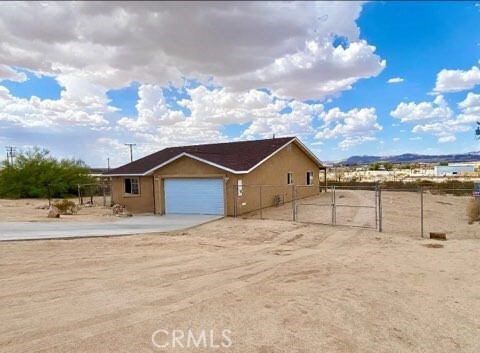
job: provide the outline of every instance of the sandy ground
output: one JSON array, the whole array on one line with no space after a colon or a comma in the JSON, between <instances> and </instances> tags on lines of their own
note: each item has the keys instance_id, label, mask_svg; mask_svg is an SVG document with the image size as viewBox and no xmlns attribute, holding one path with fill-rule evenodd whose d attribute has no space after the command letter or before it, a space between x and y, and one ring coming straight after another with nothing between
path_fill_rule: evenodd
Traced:
<instances>
[{"instance_id":1,"label":"sandy ground","mask_svg":"<svg viewBox=\"0 0 480 353\"><path fill-rule=\"evenodd\" d=\"M23 222L21 221L34 222L45 221L50 222L105 221L114 221L118 220L118 217L114 217L110 208L103 207L103 197L94 197L94 207L81 206L76 215L63 215L58 219L47 219L48 209L38 209L35 207L44 206L48 206L48 199L26 199L12 200L0 199L0 222ZM72 199L70 200L78 204L78 199ZM61 201L56 199L51 202ZM89 199L84 201L89 201Z\"/></svg>"},{"instance_id":2,"label":"sandy ground","mask_svg":"<svg viewBox=\"0 0 480 353\"><path fill-rule=\"evenodd\" d=\"M456 239L440 242L358 228L336 227L280 221L226 218L182 232L122 237L0 243L0 352L6 352L200 352L316 352L329 353L372 352L475 353L480 351L480 242L475 239ZM191 331L199 337L201 330L212 331L214 344L225 343L220 334L225 329L233 344L228 348L171 348L160 351L151 341L152 334L159 329ZM171 336L156 336L158 345L171 342Z\"/></svg>"},{"instance_id":3,"label":"sandy ground","mask_svg":"<svg viewBox=\"0 0 480 353\"><path fill-rule=\"evenodd\" d=\"M450 239L464 239L469 238L480 239L480 224L476 222L470 225L467 215L467 206L472 196L435 195L424 193L424 236L429 237L429 232L445 232ZM421 200L419 192L382 191L382 227L384 231L398 233L414 237L421 237ZM336 205L335 216L337 225L343 225L376 229L375 192L364 190L336 190ZM332 209L331 205L332 195L328 192L298 201L297 212L297 220L303 222L311 222L323 224L332 224ZM281 220L293 220L293 211L292 204L288 203L283 206L264 209L261 214L257 211L242 215L241 218L255 219L259 218Z\"/></svg>"}]
</instances>

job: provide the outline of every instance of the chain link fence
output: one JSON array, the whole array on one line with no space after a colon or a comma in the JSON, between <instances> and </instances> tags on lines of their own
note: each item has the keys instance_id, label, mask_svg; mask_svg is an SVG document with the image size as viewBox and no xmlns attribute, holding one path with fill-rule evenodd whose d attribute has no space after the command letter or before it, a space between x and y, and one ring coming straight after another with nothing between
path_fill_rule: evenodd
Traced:
<instances>
[{"instance_id":1,"label":"chain link fence","mask_svg":"<svg viewBox=\"0 0 480 353\"><path fill-rule=\"evenodd\" d=\"M331 186L326 189L304 185L243 185L241 191L236 190L235 205L235 217L283 220L339 226L346 226L367 228L415 237L430 237L431 232L442 233L455 238L480 238L480 198L474 197L474 189L460 188L445 189L435 188L387 189L380 186Z\"/></svg>"},{"instance_id":2,"label":"chain link fence","mask_svg":"<svg viewBox=\"0 0 480 353\"><path fill-rule=\"evenodd\" d=\"M349 187L337 187L333 186L325 191L324 187L308 185L244 185L239 189L235 190L234 213L235 217L284 220L333 225L343 225L376 229L378 222L377 191L376 187Z\"/></svg>"},{"instance_id":3,"label":"chain link fence","mask_svg":"<svg viewBox=\"0 0 480 353\"><path fill-rule=\"evenodd\" d=\"M89 204L90 205L101 205L105 207L110 207L112 202L111 191L111 183L91 183L89 184L78 184L78 204L81 205Z\"/></svg>"}]
</instances>

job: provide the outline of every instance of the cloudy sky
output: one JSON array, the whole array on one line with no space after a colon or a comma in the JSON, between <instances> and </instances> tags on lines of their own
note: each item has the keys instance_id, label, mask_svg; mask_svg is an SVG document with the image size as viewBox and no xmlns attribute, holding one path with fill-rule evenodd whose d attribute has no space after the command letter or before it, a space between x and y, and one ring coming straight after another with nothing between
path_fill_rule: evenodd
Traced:
<instances>
[{"instance_id":1,"label":"cloudy sky","mask_svg":"<svg viewBox=\"0 0 480 353\"><path fill-rule=\"evenodd\" d=\"M0 146L15 146L21 150L35 145L49 149L55 156L80 158L93 166L105 166L109 157L113 167L129 162L129 150L124 143L136 143L134 154L135 159L168 146L190 144L296 135L323 160L336 160L356 154L455 153L480 150L473 134L480 112L480 2L379 2L365 3L343 2L207 2L168 3L160 2L27 2L1 2L0 7Z\"/></svg>"}]
</instances>

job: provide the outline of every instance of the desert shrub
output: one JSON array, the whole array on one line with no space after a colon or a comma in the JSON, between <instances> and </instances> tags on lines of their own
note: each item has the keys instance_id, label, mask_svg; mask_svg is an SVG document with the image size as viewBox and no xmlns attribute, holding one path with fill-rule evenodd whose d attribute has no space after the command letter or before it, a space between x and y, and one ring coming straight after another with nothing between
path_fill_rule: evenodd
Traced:
<instances>
[{"instance_id":1,"label":"desert shrub","mask_svg":"<svg viewBox=\"0 0 480 353\"><path fill-rule=\"evenodd\" d=\"M59 211L61 215L70 214L76 214L77 212L77 207L75 203L67 199L63 199L62 201L54 203L53 204Z\"/></svg>"},{"instance_id":2,"label":"desert shrub","mask_svg":"<svg viewBox=\"0 0 480 353\"><path fill-rule=\"evenodd\" d=\"M467 215L469 220L469 224L471 224L476 221L480 221L480 199L476 198L475 199L471 199L467 204Z\"/></svg>"}]
</instances>

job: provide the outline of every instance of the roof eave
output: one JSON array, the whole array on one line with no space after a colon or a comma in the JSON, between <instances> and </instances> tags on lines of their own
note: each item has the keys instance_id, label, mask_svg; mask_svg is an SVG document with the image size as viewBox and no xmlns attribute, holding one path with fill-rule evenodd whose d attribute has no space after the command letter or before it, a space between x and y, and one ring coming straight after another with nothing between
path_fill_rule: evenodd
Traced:
<instances>
[{"instance_id":1,"label":"roof eave","mask_svg":"<svg viewBox=\"0 0 480 353\"><path fill-rule=\"evenodd\" d=\"M296 142L303 151L307 154L316 162L320 169L321 168L323 167L323 163L301 142L297 137L293 137L292 139L276 150L271 154L258 163L247 171L247 173L249 173L258 167L269 159L289 145L293 142Z\"/></svg>"},{"instance_id":2,"label":"roof eave","mask_svg":"<svg viewBox=\"0 0 480 353\"><path fill-rule=\"evenodd\" d=\"M218 168L234 174L244 174L250 171L237 171L232 169L215 163L201 158L190 154L186 152L182 152L176 156L150 169L143 173L127 174L123 173L113 174L108 174L104 176L146 176L163 167L184 156Z\"/></svg>"}]
</instances>

